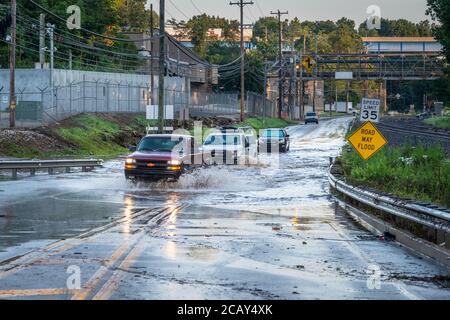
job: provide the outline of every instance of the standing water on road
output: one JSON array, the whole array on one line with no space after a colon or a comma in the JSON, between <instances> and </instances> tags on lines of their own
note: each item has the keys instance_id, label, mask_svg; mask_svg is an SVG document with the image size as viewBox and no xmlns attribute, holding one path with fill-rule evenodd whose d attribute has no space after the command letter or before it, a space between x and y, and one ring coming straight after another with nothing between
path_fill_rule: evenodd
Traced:
<instances>
[{"instance_id":1,"label":"standing water on road","mask_svg":"<svg viewBox=\"0 0 450 320\"><path fill-rule=\"evenodd\" d=\"M120 275L123 285L111 290L111 285L100 289L95 298L178 299L188 296L194 299L346 298L366 299L371 298L449 298L449 291L430 281L433 277L448 276L448 270L428 261L415 256L394 243L383 242L357 226L338 208L329 192L328 177L329 158L339 155L351 118L343 118L322 121L320 125L296 126L288 128L291 140L291 152L279 155L260 155L258 164L250 167L224 166L205 168L184 176L177 182L131 183L126 181L123 174L123 160L109 161L103 168L90 173L76 173L58 176L42 176L0 183L0 260L17 256L42 247L56 240L71 238L92 229L122 218L119 231L102 231L96 236L107 241L91 240L94 250L87 245L73 252L64 253L64 258L81 259L84 254L98 259L114 246L135 237L142 228L147 232L137 240L135 259L129 263L129 270L123 270L110 279L115 283ZM380 290L367 290L367 269L376 267L384 271L380 276L387 284ZM133 215L144 209L162 210L155 220L147 218L134 222ZM92 266L86 266L88 273L96 269ZM53 285L53 279L44 279Z\"/></svg>"}]
</instances>

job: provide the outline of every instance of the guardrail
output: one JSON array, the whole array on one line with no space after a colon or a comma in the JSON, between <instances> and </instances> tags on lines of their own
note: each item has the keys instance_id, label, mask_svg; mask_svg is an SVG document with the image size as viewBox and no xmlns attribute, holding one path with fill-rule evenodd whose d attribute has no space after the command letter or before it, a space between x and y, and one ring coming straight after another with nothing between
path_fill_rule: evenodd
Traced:
<instances>
[{"instance_id":1,"label":"guardrail","mask_svg":"<svg viewBox=\"0 0 450 320\"><path fill-rule=\"evenodd\" d=\"M375 215L370 214L344 201L340 201L341 206L351 214L382 233L387 232L395 235L397 240L416 251L431 257L446 265L450 265L450 210L439 208L437 206L420 204L397 199L388 196L365 190L361 188L350 185L339 179L331 173L329 173L329 180L330 186L338 192L354 200L358 203L374 209L378 212L393 217L392 221L397 221L397 217L402 221L407 221L419 226L419 231L424 233L435 241L428 241L412 233L404 228L405 224L400 224L401 227L379 218Z\"/></svg>"},{"instance_id":2,"label":"guardrail","mask_svg":"<svg viewBox=\"0 0 450 320\"><path fill-rule=\"evenodd\" d=\"M69 173L71 168L82 168L82 171L85 172L89 169L92 169L96 167L103 167L103 160L99 159L88 159L86 160L12 160L0 161L0 170L11 170L13 178L16 179L18 170L30 170L30 175L35 175L37 170L48 170L48 174L54 174L54 169L65 168L67 173Z\"/></svg>"}]
</instances>

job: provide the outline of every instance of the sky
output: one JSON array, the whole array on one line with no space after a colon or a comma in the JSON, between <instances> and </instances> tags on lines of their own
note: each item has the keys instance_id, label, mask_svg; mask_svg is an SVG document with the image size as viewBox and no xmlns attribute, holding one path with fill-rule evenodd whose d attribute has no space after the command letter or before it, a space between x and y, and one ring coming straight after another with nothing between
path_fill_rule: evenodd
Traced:
<instances>
[{"instance_id":1,"label":"sky","mask_svg":"<svg viewBox=\"0 0 450 320\"><path fill-rule=\"evenodd\" d=\"M418 22L428 18L425 14L426 8L426 0L279 0L275 1L271 0L253 0L256 4L245 6L245 23L251 23L255 21L263 15L268 16L271 10L289 11L289 15L283 17L290 19L297 17L301 20L337 20L344 16L356 21L358 24L366 20L367 15L366 12L368 7L372 5L378 5L381 10L381 17L389 19L397 19L404 18L414 22ZM200 12L227 18L239 19L239 6L229 6L230 0L166 0L166 10L167 20L173 17L179 20L189 20L186 18L196 15ZM149 0L148 3L153 3L155 10L159 10L159 0Z\"/></svg>"}]
</instances>

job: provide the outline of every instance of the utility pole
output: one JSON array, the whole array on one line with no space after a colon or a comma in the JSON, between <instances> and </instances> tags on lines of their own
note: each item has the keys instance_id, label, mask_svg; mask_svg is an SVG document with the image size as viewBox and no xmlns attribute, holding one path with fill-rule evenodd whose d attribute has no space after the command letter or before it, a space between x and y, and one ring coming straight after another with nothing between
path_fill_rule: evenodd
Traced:
<instances>
[{"instance_id":1,"label":"utility pole","mask_svg":"<svg viewBox=\"0 0 450 320\"><path fill-rule=\"evenodd\" d=\"M159 133L163 133L164 129L164 111L165 103L164 99L165 89L164 91L165 81L164 77L165 75L165 15L165 0L160 0L160 17L159 48L159 92L158 123L158 129Z\"/></svg>"},{"instance_id":2,"label":"utility pole","mask_svg":"<svg viewBox=\"0 0 450 320\"><path fill-rule=\"evenodd\" d=\"M339 82L335 81L335 90L336 88L335 95L335 110L333 111L337 112L338 111L337 107L338 103L338 83Z\"/></svg>"},{"instance_id":3,"label":"utility pole","mask_svg":"<svg viewBox=\"0 0 450 320\"><path fill-rule=\"evenodd\" d=\"M300 59L299 57L300 63L300 119L303 120L304 116L304 89L303 72L303 68L302 64L303 58L303 54L301 50L300 52Z\"/></svg>"},{"instance_id":4,"label":"utility pole","mask_svg":"<svg viewBox=\"0 0 450 320\"><path fill-rule=\"evenodd\" d=\"M50 42L50 76L51 96L51 107L54 108L54 57L55 50L54 45L54 31L55 25L48 23L47 26L47 32L49 36Z\"/></svg>"},{"instance_id":5,"label":"utility pole","mask_svg":"<svg viewBox=\"0 0 450 320\"><path fill-rule=\"evenodd\" d=\"M346 97L346 112L348 115L349 111L349 95L350 83L351 82L347 81Z\"/></svg>"},{"instance_id":6,"label":"utility pole","mask_svg":"<svg viewBox=\"0 0 450 320\"><path fill-rule=\"evenodd\" d=\"M313 86L314 90L313 95L313 112L316 112L316 97L317 85L317 81L318 73L317 67L318 43L318 36L316 32L315 37L315 59L316 61L314 73L315 74Z\"/></svg>"},{"instance_id":7,"label":"utility pole","mask_svg":"<svg viewBox=\"0 0 450 320\"><path fill-rule=\"evenodd\" d=\"M241 60L241 88L240 111L240 118L241 122L245 120L245 59L244 36L244 7L247 5L252 5L255 3L252 1L248 1L241 0L234 2L230 2L230 5L236 5L240 7L240 38Z\"/></svg>"},{"instance_id":8,"label":"utility pole","mask_svg":"<svg viewBox=\"0 0 450 320\"><path fill-rule=\"evenodd\" d=\"M150 83L151 88L150 97L150 104L154 106L154 50L153 39L154 33L153 8L153 4L150 4L150 35L151 39L150 44Z\"/></svg>"},{"instance_id":9,"label":"utility pole","mask_svg":"<svg viewBox=\"0 0 450 320\"><path fill-rule=\"evenodd\" d=\"M11 0L11 20L12 18L11 27L11 35L10 58L10 101L9 105L10 119L10 128L15 128L15 112L16 106L15 83L15 67L16 61L15 57L16 53L16 33L17 5L16 0Z\"/></svg>"},{"instance_id":10,"label":"utility pole","mask_svg":"<svg viewBox=\"0 0 450 320\"><path fill-rule=\"evenodd\" d=\"M279 35L279 39L278 44L279 48L279 68L280 66L279 73L279 104L278 117L282 119L283 98L284 98L283 91L283 83L282 79L283 73L282 68L283 64L282 47L282 23L281 19L282 15L287 15L289 11L281 12L279 9L275 12L271 11L271 14L276 15L277 15L278 19L278 23L279 29L278 31Z\"/></svg>"},{"instance_id":11,"label":"utility pole","mask_svg":"<svg viewBox=\"0 0 450 320\"><path fill-rule=\"evenodd\" d=\"M46 36L45 27L45 14L40 14L40 20L39 39L39 58L40 68L43 69L45 64L45 34Z\"/></svg>"},{"instance_id":12,"label":"utility pole","mask_svg":"<svg viewBox=\"0 0 450 320\"><path fill-rule=\"evenodd\" d=\"M262 117L264 122L266 114L266 102L268 97L267 96L268 92L267 91L267 83L268 83L267 79L268 67L268 63L267 59L265 59L264 66L264 85L263 83L264 89L264 93L263 108Z\"/></svg>"},{"instance_id":13,"label":"utility pole","mask_svg":"<svg viewBox=\"0 0 450 320\"><path fill-rule=\"evenodd\" d=\"M334 81L330 80L330 86L329 90L330 94L329 97L330 95L329 104L329 113L330 117L332 117L332 113L333 91L333 82Z\"/></svg>"},{"instance_id":14,"label":"utility pole","mask_svg":"<svg viewBox=\"0 0 450 320\"><path fill-rule=\"evenodd\" d=\"M294 97L293 100L293 108L294 112L297 110L298 92L297 70L297 54L294 48L295 48L295 41L296 40L292 39L292 47L293 67L293 71L292 69L293 75Z\"/></svg>"}]
</instances>

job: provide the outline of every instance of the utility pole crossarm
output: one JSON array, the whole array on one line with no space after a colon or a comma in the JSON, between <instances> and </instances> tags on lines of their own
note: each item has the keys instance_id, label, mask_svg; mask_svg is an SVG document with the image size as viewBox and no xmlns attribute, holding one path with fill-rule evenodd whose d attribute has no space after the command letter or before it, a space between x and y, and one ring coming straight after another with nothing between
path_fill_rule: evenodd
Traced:
<instances>
[{"instance_id":1,"label":"utility pole crossarm","mask_svg":"<svg viewBox=\"0 0 450 320\"><path fill-rule=\"evenodd\" d=\"M287 11L283 11L283 12L279 10L275 11L277 12L271 11L271 14L275 15L279 15L281 17L282 15L286 15L290 13Z\"/></svg>"},{"instance_id":2,"label":"utility pole crossarm","mask_svg":"<svg viewBox=\"0 0 450 320\"><path fill-rule=\"evenodd\" d=\"M230 5L235 5L242 6L242 7L246 5L252 5L255 3L252 1L238 1L234 2L230 1Z\"/></svg>"}]
</instances>

